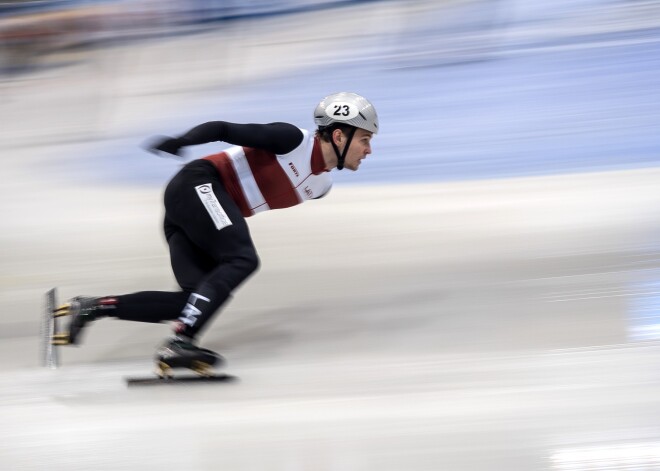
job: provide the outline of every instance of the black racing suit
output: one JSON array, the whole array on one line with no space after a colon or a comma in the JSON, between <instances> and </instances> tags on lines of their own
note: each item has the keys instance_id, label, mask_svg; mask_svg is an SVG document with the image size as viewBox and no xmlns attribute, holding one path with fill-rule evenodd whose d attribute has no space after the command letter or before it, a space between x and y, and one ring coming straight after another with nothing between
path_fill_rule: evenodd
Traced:
<instances>
[{"instance_id":1,"label":"black racing suit","mask_svg":"<svg viewBox=\"0 0 660 471\"><path fill-rule=\"evenodd\" d=\"M117 301L111 316L126 320L154 323L179 319L181 323L178 333L194 338L230 296L232 292L258 268L259 260L244 217L223 186L216 169L210 162L200 159L188 163L171 179L164 192L165 217L164 232L169 247L172 270L181 290L176 292L146 291L112 297ZM216 121L198 125L179 138L180 145L193 145L216 141L222 141L230 144L267 150L276 154L285 154L296 148L302 141L303 135L297 127L284 123L258 124L238 124ZM208 183L212 184L212 191L231 223L219 231L201 202L195 188Z\"/></svg>"}]
</instances>

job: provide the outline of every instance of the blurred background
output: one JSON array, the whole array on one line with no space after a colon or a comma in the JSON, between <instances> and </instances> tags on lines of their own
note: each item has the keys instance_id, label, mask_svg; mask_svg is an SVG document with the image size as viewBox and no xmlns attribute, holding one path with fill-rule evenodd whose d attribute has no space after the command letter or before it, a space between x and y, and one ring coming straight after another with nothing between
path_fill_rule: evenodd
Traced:
<instances>
[{"instance_id":1,"label":"blurred background","mask_svg":"<svg viewBox=\"0 0 660 471\"><path fill-rule=\"evenodd\" d=\"M660 132L660 2L656 0L244 0L0 1L0 207L3 214L0 241L0 468L25 470L252 469L291 470L660 470ZM101 320L90 328L80 348L60 349L61 368L51 371L41 365L39 332L45 291L57 285L60 297L176 289L161 231L162 189L183 161L155 157L141 148L151 135L178 135L205 121L263 122L286 121L312 130L312 111L322 97L346 89L368 97L378 110L381 130L359 172L333 172L335 186L329 197L282 211L266 212L248 220L263 265L205 333L201 343L227 357L228 371L241 379L235 384L127 389L122 377L150 374L154 350L169 333L169 327ZM183 162L223 149L222 142L187 149Z\"/></svg>"}]
</instances>

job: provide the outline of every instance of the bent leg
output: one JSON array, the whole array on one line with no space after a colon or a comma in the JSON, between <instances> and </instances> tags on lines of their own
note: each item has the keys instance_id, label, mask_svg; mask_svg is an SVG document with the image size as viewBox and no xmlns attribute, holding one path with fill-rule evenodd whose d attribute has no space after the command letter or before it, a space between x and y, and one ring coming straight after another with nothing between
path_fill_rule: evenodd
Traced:
<instances>
[{"instance_id":1,"label":"bent leg","mask_svg":"<svg viewBox=\"0 0 660 471\"><path fill-rule=\"evenodd\" d=\"M192 292L206 276L216 268L217 262L199 247L193 243L183 230L177 226L166 215L164 225L164 231L169 248L171 267L176 280L183 291Z\"/></svg>"},{"instance_id":2,"label":"bent leg","mask_svg":"<svg viewBox=\"0 0 660 471\"><path fill-rule=\"evenodd\" d=\"M188 302L181 312L180 320L182 324L181 334L193 338L206 326L214 314L228 299L233 291L258 268L259 262L246 222L239 209L216 178L204 168L189 168L182 171L172 180L165 193L166 215L166 232L171 251L174 246L177 250L171 257L176 278L184 290L192 289Z\"/></svg>"}]
</instances>

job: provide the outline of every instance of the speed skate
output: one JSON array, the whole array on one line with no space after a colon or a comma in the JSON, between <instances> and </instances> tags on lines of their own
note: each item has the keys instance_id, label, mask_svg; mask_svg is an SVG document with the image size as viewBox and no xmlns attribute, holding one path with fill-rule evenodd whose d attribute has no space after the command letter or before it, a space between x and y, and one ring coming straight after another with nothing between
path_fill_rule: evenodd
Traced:
<instances>
[{"instance_id":1,"label":"speed skate","mask_svg":"<svg viewBox=\"0 0 660 471\"><path fill-rule=\"evenodd\" d=\"M238 378L218 371L225 363L224 358L213 351L195 346L190 342L174 338L165 343L157 352L155 374L149 376L125 378L127 385L175 384L188 383L232 382ZM71 331L72 319L68 323L68 327L63 327L62 322L64 317L72 318L76 310L71 308L71 304L57 305L57 288L53 288L46 293L41 323L40 342L40 359L43 366L53 369L60 367L60 362L58 348L65 345L72 345L76 343Z\"/></svg>"},{"instance_id":2,"label":"speed skate","mask_svg":"<svg viewBox=\"0 0 660 471\"><path fill-rule=\"evenodd\" d=\"M150 377L139 377L125 378L128 386L137 385L145 385L168 384L221 382L228 382L235 381L235 377L216 371L224 364L224 359L216 353L209 350L196 347L191 344L173 339L160 348L156 356L156 368L155 375ZM196 374L184 373L190 370ZM179 375L179 370L185 372Z\"/></svg>"},{"instance_id":3,"label":"speed skate","mask_svg":"<svg viewBox=\"0 0 660 471\"><path fill-rule=\"evenodd\" d=\"M224 359L215 353L204 349L198 349L194 356L186 357L177 356L168 358L164 351L169 347L167 345L160 349L157 355L157 363L155 375L144 377L129 377L125 379L129 386L142 385L173 384L179 384L221 382L223 383L235 381L235 377L230 375L218 372L216 369L224 364ZM195 374L185 373L192 370ZM178 370L185 372L179 375Z\"/></svg>"}]
</instances>

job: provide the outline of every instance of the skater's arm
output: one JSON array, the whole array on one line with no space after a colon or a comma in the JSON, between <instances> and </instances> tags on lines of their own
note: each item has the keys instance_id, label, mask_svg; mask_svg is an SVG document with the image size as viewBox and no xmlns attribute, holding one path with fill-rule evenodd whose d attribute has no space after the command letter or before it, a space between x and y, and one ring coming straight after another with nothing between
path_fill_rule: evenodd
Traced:
<instances>
[{"instance_id":1,"label":"skater's arm","mask_svg":"<svg viewBox=\"0 0 660 471\"><path fill-rule=\"evenodd\" d=\"M276 154L285 154L293 150L302 142L303 136L301 130L291 124L278 122L266 124L238 124L221 121L212 121L194 127L178 138L161 138L148 147L152 152L161 151L177 155L181 147L221 141L234 145L263 149Z\"/></svg>"},{"instance_id":2,"label":"skater's arm","mask_svg":"<svg viewBox=\"0 0 660 471\"><path fill-rule=\"evenodd\" d=\"M238 124L221 121L212 121L197 126L186 133L180 138L190 142L194 145L216 141L222 141L234 145L263 149L278 154L285 154L293 150L302 142L303 136L301 130L291 124L279 122L266 124Z\"/></svg>"}]
</instances>

